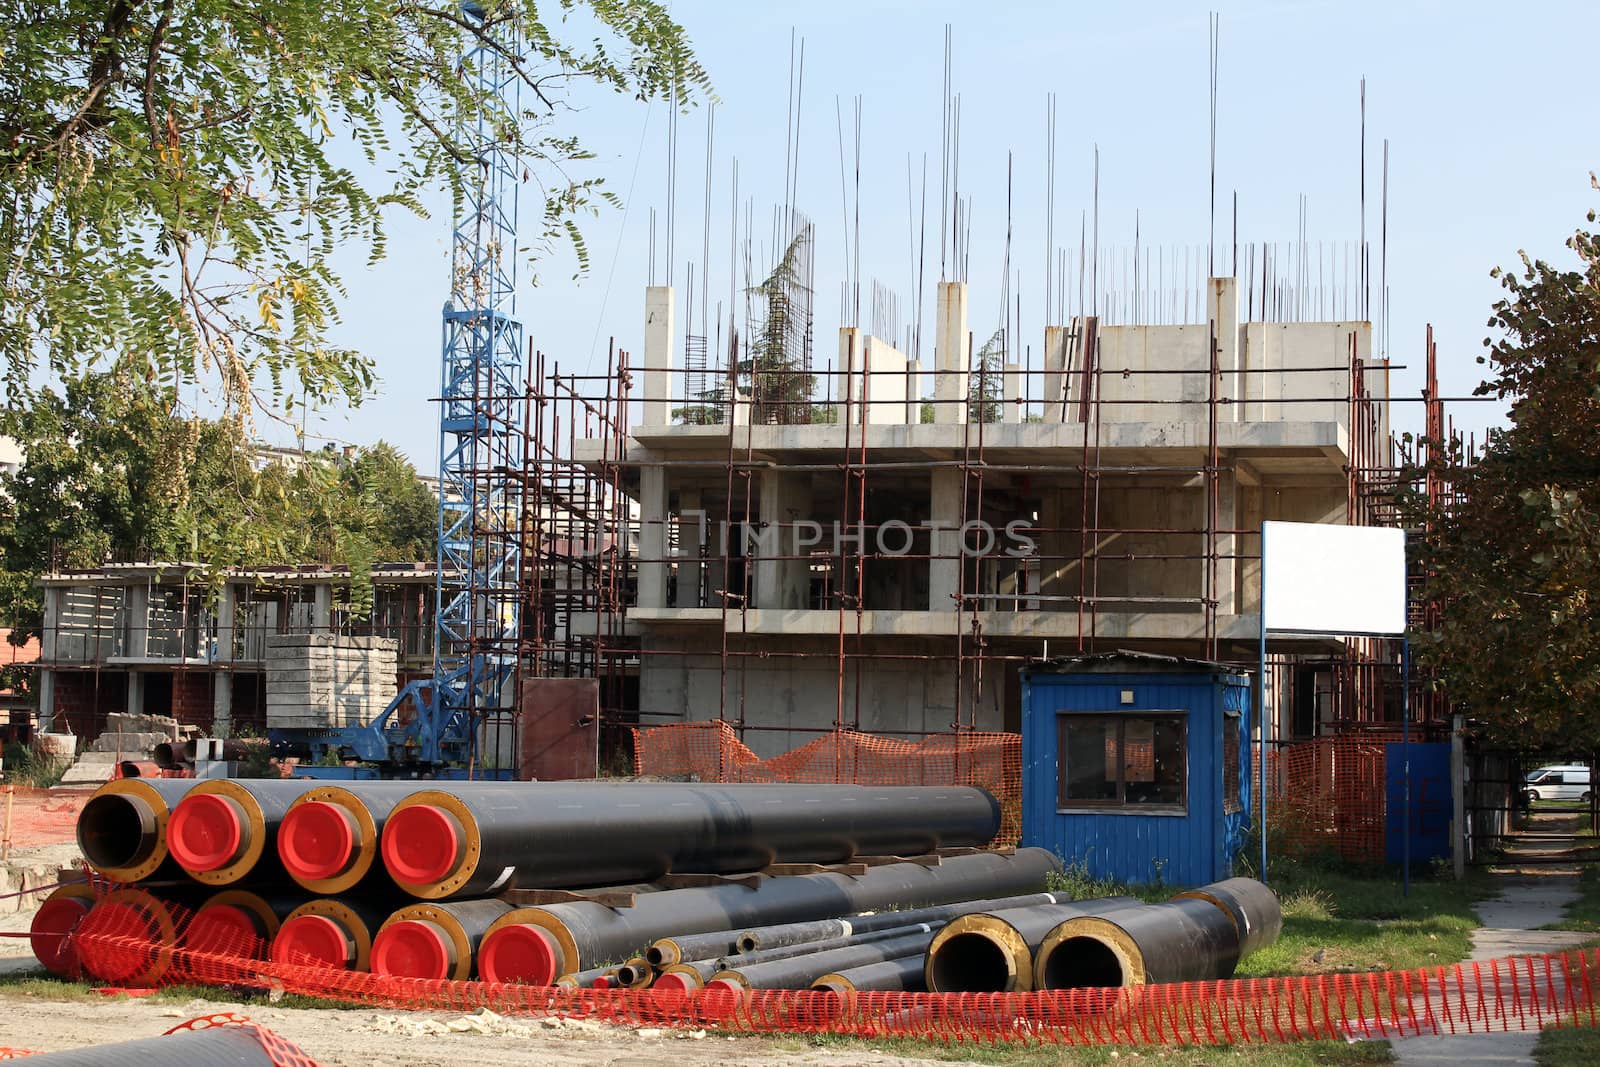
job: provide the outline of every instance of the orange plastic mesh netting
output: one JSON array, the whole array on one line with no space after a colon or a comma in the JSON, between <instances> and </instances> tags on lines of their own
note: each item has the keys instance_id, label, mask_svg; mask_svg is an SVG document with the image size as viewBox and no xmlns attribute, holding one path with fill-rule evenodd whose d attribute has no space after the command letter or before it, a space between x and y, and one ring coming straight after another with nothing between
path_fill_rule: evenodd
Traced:
<instances>
[{"instance_id":1,"label":"orange plastic mesh netting","mask_svg":"<svg viewBox=\"0 0 1600 1067\"><path fill-rule=\"evenodd\" d=\"M173 907L174 941L153 950L147 930L79 929L76 947L92 972L134 974L150 979L145 966L154 954L167 964L153 984L191 982L278 991L388 1008L458 1013L488 1009L502 1015L581 1018L624 1025L767 1033L825 1033L984 1042L1139 1045L1256 1043L1515 1031L1596 1024L1595 987L1600 975L1600 951L1477 962L1399 972L1338 974L1010 994L835 993L806 990L744 991L602 990L389 977L313 965L308 961L268 961L258 939L204 951L183 947L188 912Z\"/></svg>"},{"instance_id":2,"label":"orange plastic mesh netting","mask_svg":"<svg viewBox=\"0 0 1600 1067\"><path fill-rule=\"evenodd\" d=\"M709 782L775 782L886 785L968 785L986 788L1002 803L1002 822L996 845L1014 845L1020 837L1021 783L1021 738L1017 734L969 732L931 735L917 742L846 730L825 734L798 748L763 761L738 738L733 725L721 720L634 729L636 774L655 776L692 775Z\"/></svg>"},{"instance_id":3,"label":"orange plastic mesh netting","mask_svg":"<svg viewBox=\"0 0 1600 1067\"><path fill-rule=\"evenodd\" d=\"M1399 735L1374 735L1355 737L1326 737L1287 746L1268 754L1268 840L1270 852L1299 858L1328 857L1358 863L1382 863L1385 855L1386 801L1386 745L1402 740Z\"/></svg>"}]
</instances>

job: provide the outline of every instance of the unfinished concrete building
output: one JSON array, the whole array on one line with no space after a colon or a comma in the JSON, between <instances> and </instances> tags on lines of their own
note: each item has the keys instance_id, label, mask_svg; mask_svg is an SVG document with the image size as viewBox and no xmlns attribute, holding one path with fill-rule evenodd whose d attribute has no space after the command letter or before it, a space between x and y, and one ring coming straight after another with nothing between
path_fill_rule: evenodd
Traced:
<instances>
[{"instance_id":1,"label":"unfinished concrete building","mask_svg":"<svg viewBox=\"0 0 1600 1067\"><path fill-rule=\"evenodd\" d=\"M530 639L552 674L566 661L606 678L608 721L649 725L724 718L759 756L782 753L835 728L895 735L1018 729L1020 665L1044 655L1123 648L1254 663L1257 636L1259 529L1262 520L1382 524L1392 479L1387 365L1374 359L1369 321L1301 321L1227 276L1207 280L1190 313L1163 324L1116 324L1088 315L1045 329L1040 364L973 350L966 283L939 284L934 358L928 366L871 331L846 326L826 373L792 360L761 373L759 351L707 371L691 337L679 358L671 288L648 289L643 361L615 352L606 375L546 384L539 406L567 405L557 423L572 438L569 455L550 444L529 450L544 490L590 521L546 532L529 570L543 625ZM1268 732L1281 739L1317 735L1329 723L1398 719L1392 654L1372 640L1273 642Z\"/></svg>"},{"instance_id":2,"label":"unfinished concrete building","mask_svg":"<svg viewBox=\"0 0 1600 1067\"><path fill-rule=\"evenodd\" d=\"M368 618L355 618L350 609L350 574L347 567L273 567L226 571L213 583L203 567L178 564L129 564L44 576L44 612L36 690L41 728L94 739L102 730L110 712L168 716L216 736L266 732L267 716L266 678L270 644L281 635L336 635L390 638L399 643L395 685L433 674L433 565L379 565L372 573L373 610Z\"/></svg>"}]
</instances>

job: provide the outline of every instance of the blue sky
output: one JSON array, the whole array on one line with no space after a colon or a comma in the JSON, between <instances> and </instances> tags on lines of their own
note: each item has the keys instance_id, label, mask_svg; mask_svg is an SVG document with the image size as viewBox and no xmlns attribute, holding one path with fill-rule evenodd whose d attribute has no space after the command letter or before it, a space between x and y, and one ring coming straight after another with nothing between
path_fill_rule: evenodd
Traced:
<instances>
[{"instance_id":1,"label":"blue sky","mask_svg":"<svg viewBox=\"0 0 1600 1067\"><path fill-rule=\"evenodd\" d=\"M847 251L834 97L844 112L848 155L855 95L862 95L861 280L879 279L898 293L903 323L914 314L906 176L908 153L918 176L926 153L929 190L924 323L931 351L933 285L937 280L944 25L953 26L955 87L962 97L961 192L972 197L972 331L985 336L998 324L1004 256L1007 152L1013 169L1013 268L1021 271L1022 341L1037 348L1044 321L1046 94L1057 93L1055 245L1076 245L1080 213L1091 208L1093 151L1099 145L1101 246L1132 246L1136 211L1143 244L1203 248L1207 239L1207 8L1189 4L906 3L889 0L736 5L678 0L672 11L687 29L717 91L710 277L712 302L728 296L729 170L737 157L741 201L752 200L758 221L782 201L791 29L806 41L797 205L817 223L817 352L833 351ZM1376 294L1382 145L1389 139L1388 252L1390 358L1411 368L1396 375L1396 394L1415 396L1420 387L1424 325L1435 326L1445 393L1462 396L1476 384L1489 309L1499 290L1489 268L1514 263L1518 248L1566 263L1562 242L1599 200L1587 177L1600 158L1590 79L1600 8L1588 3L1502 5L1389 2L1221 3L1217 170L1219 245L1231 229L1231 195L1237 189L1239 242L1294 242L1305 197L1308 240L1330 249L1359 237L1359 79L1367 77L1368 222ZM603 370L607 338L640 352L650 209L657 211L659 281L667 204L665 107L577 92L563 122L599 156L588 167L629 203L587 222L593 268L576 282L570 257L555 256L519 294L519 311L534 342L566 371ZM432 219L394 218L389 258L372 269L353 259L341 338L374 356L381 379L378 393L356 411L330 410L313 417L310 433L359 444L388 438L425 470L434 470L439 309L447 293L448 204L437 201ZM706 113L698 108L679 119L676 281L702 249ZM1454 406L1457 426L1478 430L1500 417L1493 404ZM1396 426L1415 425L1417 404L1396 411Z\"/></svg>"}]
</instances>

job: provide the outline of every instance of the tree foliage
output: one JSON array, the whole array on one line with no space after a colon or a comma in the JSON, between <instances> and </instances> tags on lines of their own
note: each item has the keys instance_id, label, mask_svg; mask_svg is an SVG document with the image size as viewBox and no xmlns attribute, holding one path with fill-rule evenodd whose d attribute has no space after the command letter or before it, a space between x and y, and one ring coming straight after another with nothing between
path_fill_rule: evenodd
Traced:
<instances>
[{"instance_id":1,"label":"tree foliage","mask_svg":"<svg viewBox=\"0 0 1600 1067\"><path fill-rule=\"evenodd\" d=\"M1498 740L1519 747L1600 751L1600 238L1590 221L1566 243L1579 259L1578 269L1564 269L1522 254L1520 270L1495 272L1506 292L1488 323L1498 334L1485 342L1490 376L1476 392L1509 401L1509 428L1493 434L1476 463L1446 442L1432 442L1432 473L1448 490L1432 508L1420 496L1410 500L1412 520L1429 528L1421 549L1430 592L1443 606L1441 625L1420 638L1420 661L1436 668L1447 691Z\"/></svg>"},{"instance_id":2,"label":"tree foliage","mask_svg":"<svg viewBox=\"0 0 1600 1067\"><path fill-rule=\"evenodd\" d=\"M118 362L167 387L197 380L216 390L226 411L361 398L374 380L371 360L329 340L344 290L334 267L335 250L363 249L373 260L385 254L384 216L395 208L421 213L424 191L446 187L459 199L483 172L456 131L485 123L525 162L525 179L543 200L521 214L539 228L522 236L534 254L565 241L587 262L576 220L607 196L595 181L568 172L589 154L562 121L568 87L580 80L641 99L675 93L680 100L707 83L682 31L655 0L564 0L546 13L534 0L476 0L471 4L409 0L18 0L0 7L0 353L11 402L27 397L44 368L66 378ZM521 92L516 112L465 74L463 46L505 54Z\"/></svg>"},{"instance_id":3,"label":"tree foliage","mask_svg":"<svg viewBox=\"0 0 1600 1067\"><path fill-rule=\"evenodd\" d=\"M751 396L754 410L752 417L756 423L807 424L813 420L810 399L815 387L815 376L808 372L808 359L812 329L809 282L806 276L814 230L809 222L800 222L779 260L765 280L747 290L763 313L759 324L751 332L747 356L737 364L742 391Z\"/></svg>"},{"instance_id":4,"label":"tree foliage","mask_svg":"<svg viewBox=\"0 0 1600 1067\"><path fill-rule=\"evenodd\" d=\"M435 556L437 502L399 451L384 442L352 453L309 452L299 464L269 463L257 470L256 451L245 437L240 419L207 420L180 415L171 392L131 381L127 369L71 380L63 390L41 389L30 406L0 416L0 431L19 440L27 456L15 475L0 476L0 594L17 638L36 632L43 612L36 578L46 570L92 568L111 561L148 560L196 564L196 581L219 581L222 568L314 562L352 566L352 608L359 616L370 603L370 568L376 562L430 560Z\"/></svg>"},{"instance_id":5,"label":"tree foliage","mask_svg":"<svg viewBox=\"0 0 1600 1067\"><path fill-rule=\"evenodd\" d=\"M1005 328L998 328L974 356L969 379L968 422L991 424L1001 422L1004 393L1004 366L1006 358L1006 343Z\"/></svg>"}]
</instances>

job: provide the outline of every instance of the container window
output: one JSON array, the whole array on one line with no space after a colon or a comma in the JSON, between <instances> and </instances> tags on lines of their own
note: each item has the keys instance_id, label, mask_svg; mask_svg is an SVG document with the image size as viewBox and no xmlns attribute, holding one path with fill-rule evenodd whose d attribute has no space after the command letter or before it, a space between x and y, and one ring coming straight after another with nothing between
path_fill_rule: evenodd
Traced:
<instances>
[{"instance_id":1,"label":"container window","mask_svg":"<svg viewBox=\"0 0 1600 1067\"><path fill-rule=\"evenodd\" d=\"M1058 721L1058 807L1102 806L1129 809L1185 809L1187 760L1186 715L1180 711L1139 714L1091 715L1061 715Z\"/></svg>"}]
</instances>

